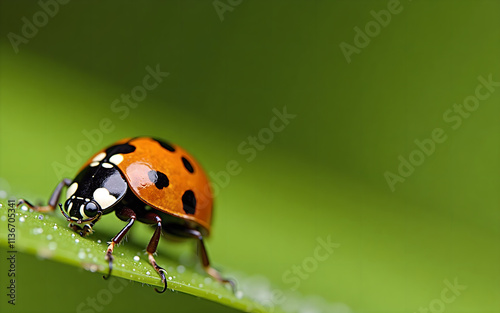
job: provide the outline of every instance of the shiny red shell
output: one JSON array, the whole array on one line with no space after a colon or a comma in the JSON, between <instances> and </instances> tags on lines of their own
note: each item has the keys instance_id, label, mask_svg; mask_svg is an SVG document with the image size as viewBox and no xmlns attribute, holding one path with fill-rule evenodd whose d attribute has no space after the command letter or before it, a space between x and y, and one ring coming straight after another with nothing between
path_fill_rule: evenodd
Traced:
<instances>
[{"instance_id":1,"label":"shiny red shell","mask_svg":"<svg viewBox=\"0 0 500 313\"><path fill-rule=\"evenodd\" d=\"M123 160L116 165L127 182L129 187L139 199L154 209L193 223L201 229L206 236L210 232L213 206L213 196L209 181L204 171L200 165L187 151L180 147L166 142L148 137L122 139L111 146L127 143L135 147L135 151L130 153L122 154ZM168 178L168 186L160 189L151 180L148 173L152 171L161 172ZM191 191L194 196L196 203L194 210L187 213L183 204L183 197L187 191ZM84 166L89 165L94 157L107 150L103 149L90 158Z\"/></svg>"}]
</instances>

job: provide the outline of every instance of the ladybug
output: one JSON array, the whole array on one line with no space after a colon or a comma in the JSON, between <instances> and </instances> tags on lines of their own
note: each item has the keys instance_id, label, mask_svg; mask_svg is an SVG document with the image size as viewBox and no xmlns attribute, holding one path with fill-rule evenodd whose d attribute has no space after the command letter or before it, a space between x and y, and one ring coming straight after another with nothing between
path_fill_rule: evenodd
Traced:
<instances>
[{"instance_id":1,"label":"ladybug","mask_svg":"<svg viewBox=\"0 0 500 313\"><path fill-rule=\"evenodd\" d=\"M204 269L208 274L221 283L230 284L234 293L236 284L231 280L223 278L219 272L211 267L203 239L210 234L213 205L213 196L207 177L199 163L185 149L159 139L148 137L125 138L92 156L82 167L74 179L64 179L56 186L47 206L35 206L25 200L18 201L37 211L46 212L53 211L59 201L63 188L67 187L65 205L59 204L61 212L70 223L69 227L84 237L92 233L92 228L100 219L104 215L114 212L119 219L127 222L124 228L111 239L105 257L109 266L109 273L103 278L108 279L113 269L113 248L120 243L136 221L157 226L146 249L149 261L160 276L164 286L161 291L155 288L156 292L163 292L167 289L166 271L157 264L154 257L162 232L178 238L192 238L198 241L198 254Z\"/></svg>"}]
</instances>

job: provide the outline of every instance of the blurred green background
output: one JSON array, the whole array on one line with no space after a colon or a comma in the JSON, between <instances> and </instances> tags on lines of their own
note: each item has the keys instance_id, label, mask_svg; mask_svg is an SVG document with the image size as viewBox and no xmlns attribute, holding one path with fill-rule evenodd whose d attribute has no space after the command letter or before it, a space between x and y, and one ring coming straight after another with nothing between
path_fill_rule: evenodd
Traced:
<instances>
[{"instance_id":1,"label":"blurred green background","mask_svg":"<svg viewBox=\"0 0 500 313\"><path fill-rule=\"evenodd\" d=\"M213 262L252 276L263 275L277 288L288 291L295 285L283 279L284 274L313 256L319 237L341 245L300 283L297 290L305 300L291 305L298 311L310 302L322 302L323 311L342 312L335 303L345 304L353 312L416 312L421 308L437 311L442 303L446 312L500 312L500 199L499 194L500 86L482 87L476 110L449 112L466 100L473 103L480 77L500 82L500 1L489 1L359 1L219 1L217 10L213 1L73 1L59 5L57 13L47 19L34 35L17 45L17 54L9 38L23 35L23 26L43 8L35 1L0 1L0 189L18 197L46 200L62 176L73 177L80 165L54 170L54 164L67 165L68 149L79 150L87 139L84 131L96 131L104 118L111 120L112 129L87 152L79 153L82 162L99 149L125 136L153 135L181 145L197 157L213 178L234 159L242 168L217 195L213 236L208 243ZM32 311L39 305L30 301L32 293L47 302L44 310L72 310L80 299L106 283L85 272L23 254L19 267L24 283L18 294L17 312ZM145 299L148 308L182 311L218 311L217 306L179 294L159 299L149 288L135 285L116 297L106 311L144 309L139 299ZM251 136L257 136L284 107L295 116L250 162L237 148ZM158 67L169 75L122 119L123 112L112 108L112 103L141 85L149 67ZM411 156L420 163L391 189L383 173L399 174L400 156L406 160ZM447 136L428 156L419 152L414 140L425 141L437 127ZM455 280L468 287L447 304L442 299L442 291ZM362 47L347 60L339 45L343 42L355 47L355 38ZM373 37L356 38L355 26L365 32L367 22ZM386 27L378 25L374 16L385 17ZM399 9L390 18L378 12ZM0 308L11 309L2 294ZM40 280L40 272L58 276ZM6 276L2 269L2 291Z\"/></svg>"}]
</instances>

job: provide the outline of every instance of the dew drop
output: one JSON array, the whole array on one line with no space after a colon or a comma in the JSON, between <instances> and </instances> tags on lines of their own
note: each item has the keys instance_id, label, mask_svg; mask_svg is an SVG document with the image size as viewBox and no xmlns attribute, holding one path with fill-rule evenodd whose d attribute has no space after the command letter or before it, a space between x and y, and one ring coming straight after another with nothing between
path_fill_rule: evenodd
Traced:
<instances>
[{"instance_id":1,"label":"dew drop","mask_svg":"<svg viewBox=\"0 0 500 313\"><path fill-rule=\"evenodd\" d=\"M37 251L37 255L41 257L42 258L51 258L52 256L52 252L50 250L42 248Z\"/></svg>"},{"instance_id":2,"label":"dew drop","mask_svg":"<svg viewBox=\"0 0 500 313\"><path fill-rule=\"evenodd\" d=\"M24 211L28 211L28 207L26 205L22 205L24 206L21 206L21 210Z\"/></svg>"},{"instance_id":3,"label":"dew drop","mask_svg":"<svg viewBox=\"0 0 500 313\"><path fill-rule=\"evenodd\" d=\"M77 239L79 238L75 239L75 243L79 243L79 239Z\"/></svg>"},{"instance_id":4,"label":"dew drop","mask_svg":"<svg viewBox=\"0 0 500 313\"><path fill-rule=\"evenodd\" d=\"M125 267L125 264L122 263L121 266L124 267Z\"/></svg>"},{"instance_id":5,"label":"dew drop","mask_svg":"<svg viewBox=\"0 0 500 313\"><path fill-rule=\"evenodd\" d=\"M71 233L71 237L74 238L75 236L74 232L72 235Z\"/></svg>"},{"instance_id":6,"label":"dew drop","mask_svg":"<svg viewBox=\"0 0 500 313\"><path fill-rule=\"evenodd\" d=\"M43 215L39 215L38 218L39 220L43 220L44 218L44 216Z\"/></svg>"},{"instance_id":7,"label":"dew drop","mask_svg":"<svg viewBox=\"0 0 500 313\"><path fill-rule=\"evenodd\" d=\"M200 283L198 286L201 288L203 287L203 284Z\"/></svg>"},{"instance_id":8,"label":"dew drop","mask_svg":"<svg viewBox=\"0 0 500 313\"><path fill-rule=\"evenodd\" d=\"M55 242L50 242L48 245L49 250L56 250L57 248L57 243Z\"/></svg>"},{"instance_id":9,"label":"dew drop","mask_svg":"<svg viewBox=\"0 0 500 313\"><path fill-rule=\"evenodd\" d=\"M57 224L56 226L55 224L53 227L54 230L57 230L58 228Z\"/></svg>"},{"instance_id":10,"label":"dew drop","mask_svg":"<svg viewBox=\"0 0 500 313\"><path fill-rule=\"evenodd\" d=\"M242 299L243 295L243 292L240 290L238 290L235 295L237 297L235 298Z\"/></svg>"},{"instance_id":11,"label":"dew drop","mask_svg":"<svg viewBox=\"0 0 500 313\"><path fill-rule=\"evenodd\" d=\"M146 275L150 275L151 274L149 270L148 272L147 270Z\"/></svg>"},{"instance_id":12,"label":"dew drop","mask_svg":"<svg viewBox=\"0 0 500 313\"><path fill-rule=\"evenodd\" d=\"M134 256L133 260L134 258L134 261L138 262L140 259L140 257L138 256Z\"/></svg>"},{"instance_id":13,"label":"dew drop","mask_svg":"<svg viewBox=\"0 0 500 313\"><path fill-rule=\"evenodd\" d=\"M25 221L25 218L21 216L19 219L19 220L21 223Z\"/></svg>"},{"instance_id":14,"label":"dew drop","mask_svg":"<svg viewBox=\"0 0 500 313\"><path fill-rule=\"evenodd\" d=\"M177 271L182 274L183 272L184 274L185 269L186 268L182 265L178 265L177 267Z\"/></svg>"},{"instance_id":15,"label":"dew drop","mask_svg":"<svg viewBox=\"0 0 500 313\"><path fill-rule=\"evenodd\" d=\"M37 235L43 233L43 229L41 228L36 228L32 230L33 234Z\"/></svg>"},{"instance_id":16,"label":"dew drop","mask_svg":"<svg viewBox=\"0 0 500 313\"><path fill-rule=\"evenodd\" d=\"M6 220L6 216L4 214L1 218L1 221L5 221Z\"/></svg>"},{"instance_id":17,"label":"dew drop","mask_svg":"<svg viewBox=\"0 0 500 313\"><path fill-rule=\"evenodd\" d=\"M97 241L97 243L101 244L99 243L103 242L99 239Z\"/></svg>"},{"instance_id":18,"label":"dew drop","mask_svg":"<svg viewBox=\"0 0 500 313\"><path fill-rule=\"evenodd\" d=\"M47 240L52 240L53 238L54 237L50 234L49 233L46 237Z\"/></svg>"},{"instance_id":19,"label":"dew drop","mask_svg":"<svg viewBox=\"0 0 500 313\"><path fill-rule=\"evenodd\" d=\"M78 254L78 258L83 259L87 256L86 255L85 251L81 250L80 250Z\"/></svg>"}]
</instances>

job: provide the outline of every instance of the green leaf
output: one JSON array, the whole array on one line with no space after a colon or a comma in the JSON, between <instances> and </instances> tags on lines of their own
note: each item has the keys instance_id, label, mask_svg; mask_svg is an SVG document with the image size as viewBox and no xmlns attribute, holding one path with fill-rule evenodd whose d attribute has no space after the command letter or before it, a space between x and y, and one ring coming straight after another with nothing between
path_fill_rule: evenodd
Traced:
<instances>
[{"instance_id":1,"label":"green leaf","mask_svg":"<svg viewBox=\"0 0 500 313\"><path fill-rule=\"evenodd\" d=\"M40 257L82 268L91 272L100 272L107 275L108 265L104 258L107 247L107 243L114 235L101 230L112 226L117 230L124 226L116 219L108 219L100 228L96 225L94 234L85 238L81 237L67 226L67 221L62 218L58 212L46 213L33 212L24 206L15 209L15 217L11 216L7 199L1 199L0 218L0 245L21 252L34 254ZM167 269L168 289L192 295L225 305L241 311L256 312L267 312L266 308L262 305L245 296L239 290L235 296L228 286L224 286L211 278L198 268L195 256L194 249L190 249L193 257L186 257L188 253L186 248L194 248L183 245L174 248L169 253L164 249L155 257L158 264ZM112 275L153 286L163 287L160 277L149 263L145 248L152 233L152 229L148 232L145 225L133 225L138 228L137 240L130 240L115 247L114 252L114 265ZM8 236L11 232L15 234L14 246L10 246ZM179 262L178 258L185 260L184 264ZM230 276L227 272L223 270L224 276ZM8 230L14 228L16 232ZM137 234L133 233L134 239Z\"/></svg>"}]
</instances>

